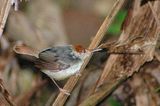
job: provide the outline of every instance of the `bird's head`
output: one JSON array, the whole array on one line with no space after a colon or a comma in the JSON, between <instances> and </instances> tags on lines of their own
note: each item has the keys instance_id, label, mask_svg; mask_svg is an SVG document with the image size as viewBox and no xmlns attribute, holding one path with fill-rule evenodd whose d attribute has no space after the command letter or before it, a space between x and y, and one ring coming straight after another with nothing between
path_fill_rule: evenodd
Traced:
<instances>
[{"instance_id":1,"label":"bird's head","mask_svg":"<svg viewBox=\"0 0 160 106\"><path fill-rule=\"evenodd\" d=\"M76 52L81 53L85 53L86 51L86 50L83 46L79 45L75 45L74 48Z\"/></svg>"},{"instance_id":2,"label":"bird's head","mask_svg":"<svg viewBox=\"0 0 160 106\"><path fill-rule=\"evenodd\" d=\"M88 57L91 52L83 47L84 46L79 45L75 45L74 48L75 51L78 56L83 59L87 57L87 55Z\"/></svg>"},{"instance_id":3,"label":"bird's head","mask_svg":"<svg viewBox=\"0 0 160 106\"><path fill-rule=\"evenodd\" d=\"M75 44L74 49L76 51L76 55L77 53L82 59L83 57L83 59L87 57L92 53L100 51L102 51L102 49L100 48L91 49L87 49L80 45L76 45Z\"/></svg>"}]
</instances>

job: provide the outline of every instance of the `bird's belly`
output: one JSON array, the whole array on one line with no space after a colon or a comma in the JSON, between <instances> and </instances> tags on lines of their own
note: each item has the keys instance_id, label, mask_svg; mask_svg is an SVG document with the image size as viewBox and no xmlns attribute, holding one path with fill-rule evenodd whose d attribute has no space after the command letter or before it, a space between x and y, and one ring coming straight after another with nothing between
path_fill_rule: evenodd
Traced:
<instances>
[{"instance_id":1,"label":"bird's belly","mask_svg":"<svg viewBox=\"0 0 160 106\"><path fill-rule=\"evenodd\" d=\"M67 69L55 72L47 70L43 70L43 72L49 76L49 77L54 79L57 80L62 80L67 78L77 73L79 70L83 62L79 62L78 64L73 65L68 68Z\"/></svg>"}]
</instances>

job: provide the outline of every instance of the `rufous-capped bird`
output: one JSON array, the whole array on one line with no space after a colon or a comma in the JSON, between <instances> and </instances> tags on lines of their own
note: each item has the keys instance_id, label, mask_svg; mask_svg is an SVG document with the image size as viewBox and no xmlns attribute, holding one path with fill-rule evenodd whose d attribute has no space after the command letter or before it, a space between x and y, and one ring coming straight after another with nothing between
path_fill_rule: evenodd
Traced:
<instances>
[{"instance_id":1,"label":"rufous-capped bird","mask_svg":"<svg viewBox=\"0 0 160 106\"><path fill-rule=\"evenodd\" d=\"M75 46L72 45L56 46L45 49L41 51L40 52L29 47L21 43L18 44L14 46L14 51L19 54L34 56L35 58L34 62L36 67L37 67L43 70L41 71L46 74L52 79L55 84L59 89L61 91L65 93L65 94L69 94L67 91L59 87L59 85L54 81L57 80L63 80L75 74L80 75L79 71L85 59L92 53L98 51L102 50L100 49L96 49L90 50L86 49L79 45Z\"/></svg>"}]
</instances>

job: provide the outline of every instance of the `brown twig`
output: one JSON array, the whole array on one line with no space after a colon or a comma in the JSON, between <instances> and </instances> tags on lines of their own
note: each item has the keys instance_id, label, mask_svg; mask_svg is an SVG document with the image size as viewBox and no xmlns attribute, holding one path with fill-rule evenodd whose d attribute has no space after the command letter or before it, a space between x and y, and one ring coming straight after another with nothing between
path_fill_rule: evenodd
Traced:
<instances>
[{"instance_id":1,"label":"brown twig","mask_svg":"<svg viewBox=\"0 0 160 106\"><path fill-rule=\"evenodd\" d=\"M6 23L6 21L8 17L11 6L11 0L3 0L3 4L0 11L1 11L0 16L0 39L1 37Z\"/></svg>"},{"instance_id":2,"label":"brown twig","mask_svg":"<svg viewBox=\"0 0 160 106\"><path fill-rule=\"evenodd\" d=\"M154 17L157 23L158 27L159 31L160 29L160 22L158 18L157 14L154 9L150 1L148 3ZM154 54L154 55L159 62L160 60L160 49L159 51L160 43L160 36L159 36L157 44L155 53Z\"/></svg>"},{"instance_id":3,"label":"brown twig","mask_svg":"<svg viewBox=\"0 0 160 106\"><path fill-rule=\"evenodd\" d=\"M112 22L115 16L120 9L123 5L125 1L126 0L117 0L112 8L112 9L109 14L104 21L97 33L90 45L88 49L93 49L97 47L101 41L105 33L109 27L109 26ZM70 78L65 85L63 89L67 90L67 91L71 92L78 81L80 77L74 76ZM67 99L68 95L66 95L62 93L60 93L53 104L53 106L63 106L65 102ZM81 74L82 73L89 61L91 57L90 55L85 61L80 70Z\"/></svg>"},{"instance_id":4,"label":"brown twig","mask_svg":"<svg viewBox=\"0 0 160 106\"><path fill-rule=\"evenodd\" d=\"M154 9L150 1L148 1L149 6L156 21L159 28L160 28L160 22L158 18L157 14Z\"/></svg>"},{"instance_id":5,"label":"brown twig","mask_svg":"<svg viewBox=\"0 0 160 106\"><path fill-rule=\"evenodd\" d=\"M15 104L14 104L10 94L6 88L5 87L3 83L2 79L0 79L0 92L8 103L12 106L15 106Z\"/></svg>"}]
</instances>

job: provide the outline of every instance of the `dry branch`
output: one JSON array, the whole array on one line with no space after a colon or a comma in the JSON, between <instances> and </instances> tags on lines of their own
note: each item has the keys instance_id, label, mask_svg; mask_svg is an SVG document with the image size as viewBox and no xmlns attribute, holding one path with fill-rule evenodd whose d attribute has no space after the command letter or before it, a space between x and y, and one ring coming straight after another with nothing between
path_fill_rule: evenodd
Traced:
<instances>
[{"instance_id":1,"label":"dry branch","mask_svg":"<svg viewBox=\"0 0 160 106\"><path fill-rule=\"evenodd\" d=\"M3 33L4 28L8 17L11 6L11 0L1 0L0 3L0 40ZM0 79L0 91L1 93L9 104L12 106L15 104L12 102L11 96L8 91L4 86L3 81L4 80Z\"/></svg>"},{"instance_id":2,"label":"dry branch","mask_svg":"<svg viewBox=\"0 0 160 106\"><path fill-rule=\"evenodd\" d=\"M132 54L121 54L111 55L108 60L99 81L98 80L98 84L96 87L97 89L93 92L94 93L79 105L81 106L93 106L95 105L111 93L122 81L127 79L128 78L133 75L133 73L137 72L143 64L152 60L154 55L155 49L157 43L158 37L160 33L159 28L159 23L157 23L157 18L156 20L155 15L147 3L144 6L140 7L136 13L132 18L131 22L130 23L123 32L120 37L120 39L117 45L123 47L124 50L129 49L134 49L139 50L140 48L143 52L143 54L136 55ZM156 13L159 18L160 16L160 9L159 4L160 6L160 1L154 1L153 8Z\"/></svg>"},{"instance_id":3,"label":"dry branch","mask_svg":"<svg viewBox=\"0 0 160 106\"><path fill-rule=\"evenodd\" d=\"M6 23L7 17L8 17L11 6L11 0L1 0L0 3L1 3L0 6L1 6L0 9L0 39L1 37Z\"/></svg>"},{"instance_id":4,"label":"dry branch","mask_svg":"<svg viewBox=\"0 0 160 106\"><path fill-rule=\"evenodd\" d=\"M97 33L90 45L89 48L89 49L93 49L97 47L101 41L105 33L109 27L109 26L112 22L115 16L120 9L123 5L126 0L117 0L114 5L112 9L104 21ZM71 92L78 81L80 77L74 76L70 78L65 85L63 89L67 90L67 91ZM62 93L60 93L53 104L53 106L63 106L65 102L67 99L68 95L66 95ZM89 61L91 57L91 56L87 58L81 68L80 71L82 73Z\"/></svg>"},{"instance_id":5,"label":"dry branch","mask_svg":"<svg viewBox=\"0 0 160 106\"><path fill-rule=\"evenodd\" d=\"M0 94L2 94L5 99L9 104L11 106L15 106L14 102L13 104L13 99L10 94L9 92L5 87L3 83L2 79L0 79Z\"/></svg>"}]
</instances>

